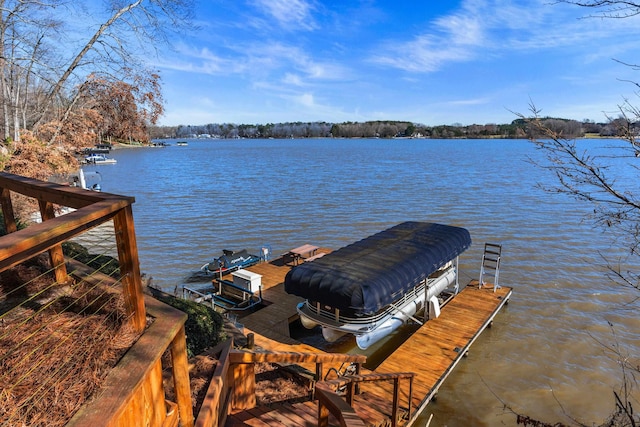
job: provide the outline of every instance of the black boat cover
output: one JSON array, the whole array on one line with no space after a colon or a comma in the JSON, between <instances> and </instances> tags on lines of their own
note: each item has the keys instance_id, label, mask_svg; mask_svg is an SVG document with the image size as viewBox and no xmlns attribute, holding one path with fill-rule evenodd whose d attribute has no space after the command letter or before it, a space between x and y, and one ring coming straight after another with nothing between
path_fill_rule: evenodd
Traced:
<instances>
[{"instance_id":1,"label":"black boat cover","mask_svg":"<svg viewBox=\"0 0 640 427\"><path fill-rule=\"evenodd\" d=\"M371 315L393 302L448 262L454 259L471 245L471 238L468 230L458 227L426 222L405 222L339 249L311 262L303 263L291 269L286 275L284 284L286 292L295 295L358 315Z\"/></svg>"}]
</instances>

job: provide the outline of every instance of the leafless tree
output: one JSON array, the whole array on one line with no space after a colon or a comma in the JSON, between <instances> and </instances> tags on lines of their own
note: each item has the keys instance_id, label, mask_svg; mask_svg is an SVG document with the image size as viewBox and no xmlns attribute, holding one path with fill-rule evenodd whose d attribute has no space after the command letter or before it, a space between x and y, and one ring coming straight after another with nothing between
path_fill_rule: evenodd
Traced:
<instances>
[{"instance_id":1,"label":"leafless tree","mask_svg":"<svg viewBox=\"0 0 640 427\"><path fill-rule=\"evenodd\" d=\"M531 117L520 116L541 136L534 141L546 155L548 162L541 166L555 173L558 184L545 190L553 192L564 193L589 204L593 209L593 218L596 224L611 231L629 251L629 260L620 261L606 260L610 274L618 283L640 291L640 273L636 270L640 260L640 195L637 190L640 163L640 145L636 123L640 122L640 110L627 98L618 107L618 117L607 117L612 135L618 136L620 142L603 150L591 149L573 139L569 139L546 124L540 117L540 112L532 102L530 106ZM640 372L640 368L619 344L611 345L600 343L620 364L623 377L621 390L614 392L616 410L605 425L612 426L635 426L640 424L640 419L633 409L633 387L637 385L637 376ZM627 1L605 0L581 1L561 0L557 2L594 9L590 17L611 18L627 18L640 14L640 3ZM631 82L636 88L640 87L637 83ZM622 267L622 264L635 267Z\"/></svg>"},{"instance_id":2,"label":"leafless tree","mask_svg":"<svg viewBox=\"0 0 640 427\"><path fill-rule=\"evenodd\" d=\"M73 90L74 85L79 87L90 73L109 74L114 80L124 75L123 69L134 70L140 76L152 73L144 67L143 57L155 54L153 50L168 44L170 32L184 30L189 24L192 12L192 0L110 0L102 13L105 21L96 20L96 29L85 28L87 36L75 44L71 43L72 38L65 33L65 17L81 15L86 12L83 2L67 0L0 0L0 101L2 105L2 115L0 121L5 139L10 138L18 140L20 128L30 128L37 132L38 128L48 121L55 120L64 127L64 119L76 105L80 90Z\"/></svg>"},{"instance_id":3,"label":"leafless tree","mask_svg":"<svg viewBox=\"0 0 640 427\"><path fill-rule=\"evenodd\" d=\"M634 110L630 103L619 106L620 117L610 120L620 138L616 143L597 153L587 149L574 139L568 139L548 125L548 121L540 119L540 111L531 103L530 108L532 115L528 117L520 115L534 130L533 134L540 135L534 141L538 148L544 151L548 162L538 165L551 171L557 177L557 185L543 189L553 193L563 193L590 204L593 209L592 217L596 224L607 228L629 248L630 256L640 258L640 194L633 192L638 176L638 168L640 164L640 145L636 138L636 129L632 124L640 119L639 112ZM625 284L640 291L640 277L638 272L615 270L615 276Z\"/></svg>"}]
</instances>

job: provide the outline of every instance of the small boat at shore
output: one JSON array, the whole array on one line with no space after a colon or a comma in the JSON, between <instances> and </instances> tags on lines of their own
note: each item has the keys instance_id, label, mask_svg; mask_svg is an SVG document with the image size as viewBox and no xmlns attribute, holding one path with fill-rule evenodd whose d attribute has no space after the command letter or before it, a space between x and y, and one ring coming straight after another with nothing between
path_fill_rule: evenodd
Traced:
<instances>
[{"instance_id":1,"label":"small boat at shore","mask_svg":"<svg viewBox=\"0 0 640 427\"><path fill-rule=\"evenodd\" d=\"M423 319L438 317L443 302L458 293L458 256L471 246L470 233L464 228L425 222L404 222L326 255L316 260L293 267L286 275L284 285L286 292L307 299L296 307L303 326L309 329L321 326L324 339L331 343L346 334L354 334L358 347L364 350L391 333L410 320L420 322L416 317L417 313L424 311Z\"/></svg>"},{"instance_id":2,"label":"small boat at shore","mask_svg":"<svg viewBox=\"0 0 640 427\"><path fill-rule=\"evenodd\" d=\"M246 270L238 269L233 274L233 280L226 280L219 278L214 279L211 283L182 285L182 299L189 300L211 306L215 310L223 313L230 312L238 312L249 311L261 305L262 300L261 276Z\"/></svg>"},{"instance_id":3,"label":"small boat at shore","mask_svg":"<svg viewBox=\"0 0 640 427\"><path fill-rule=\"evenodd\" d=\"M228 273L254 265L261 261L260 257L256 255L250 254L244 249L240 251L227 250L225 249L220 257L214 258L211 262L204 264L201 268L202 271L208 274L217 275L221 276Z\"/></svg>"},{"instance_id":4,"label":"small boat at shore","mask_svg":"<svg viewBox=\"0 0 640 427\"><path fill-rule=\"evenodd\" d=\"M100 183L102 179L102 177L100 173L96 171L89 171L85 172L81 167L77 174L71 176L71 181L70 185L93 191L99 192L101 191L101 187Z\"/></svg>"},{"instance_id":5,"label":"small boat at shore","mask_svg":"<svg viewBox=\"0 0 640 427\"><path fill-rule=\"evenodd\" d=\"M101 154L93 154L84 158L84 163L89 164L97 164L95 165L104 164L113 164L117 163L117 160L106 156Z\"/></svg>"}]
</instances>

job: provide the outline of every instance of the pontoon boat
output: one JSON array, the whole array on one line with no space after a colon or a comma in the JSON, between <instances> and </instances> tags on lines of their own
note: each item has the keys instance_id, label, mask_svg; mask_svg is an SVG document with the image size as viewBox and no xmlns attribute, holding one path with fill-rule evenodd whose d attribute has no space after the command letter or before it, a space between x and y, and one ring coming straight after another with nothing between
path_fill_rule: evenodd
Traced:
<instances>
[{"instance_id":1,"label":"pontoon boat","mask_svg":"<svg viewBox=\"0 0 640 427\"><path fill-rule=\"evenodd\" d=\"M447 290L454 296L458 291L458 256L472 245L469 232L464 228L425 222L405 222L342 248L314 261L296 266L287 273L284 284L286 292L307 299L298 305L297 310L303 326L310 329L320 325L325 339L331 342L346 334L353 334L359 347L364 350L392 332L425 308L429 318L438 317L440 308L440 295Z\"/></svg>"}]
</instances>

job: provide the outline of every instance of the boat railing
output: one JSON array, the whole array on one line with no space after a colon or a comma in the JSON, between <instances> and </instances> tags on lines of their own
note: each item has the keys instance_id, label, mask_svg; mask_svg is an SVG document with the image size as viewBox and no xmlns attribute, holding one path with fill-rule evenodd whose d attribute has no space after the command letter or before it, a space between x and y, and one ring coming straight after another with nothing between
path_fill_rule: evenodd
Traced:
<instances>
[{"instance_id":1,"label":"boat railing","mask_svg":"<svg viewBox=\"0 0 640 427\"><path fill-rule=\"evenodd\" d=\"M399 298L380 311L369 316L352 316L346 315L337 308L330 307L318 302L306 300L303 304L305 314L314 314L314 320L322 320L322 322L329 326L339 327L344 324L365 325L369 326L369 329L375 329L378 324L398 312L398 308L414 300L425 292L425 288L429 287L443 276L452 271L456 270L453 264L447 264L446 268L439 270L426 279L420 282L420 284L406 292Z\"/></svg>"},{"instance_id":2,"label":"boat railing","mask_svg":"<svg viewBox=\"0 0 640 427\"><path fill-rule=\"evenodd\" d=\"M183 289L183 299L190 300L200 303L207 300L211 300L211 293L204 293L190 287L183 286L182 291Z\"/></svg>"}]
</instances>

